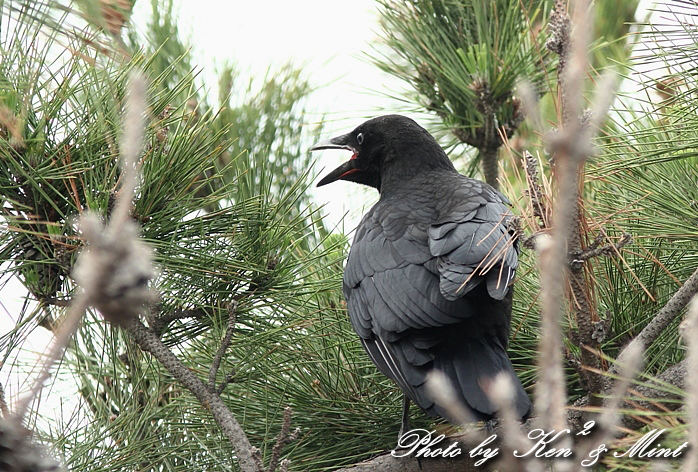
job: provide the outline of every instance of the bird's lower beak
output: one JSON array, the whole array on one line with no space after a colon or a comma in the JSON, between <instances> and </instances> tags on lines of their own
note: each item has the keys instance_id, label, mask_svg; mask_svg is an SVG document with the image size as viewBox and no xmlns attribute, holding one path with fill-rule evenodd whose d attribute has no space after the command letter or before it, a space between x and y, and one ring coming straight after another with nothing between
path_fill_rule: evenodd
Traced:
<instances>
[{"instance_id":1,"label":"bird's lower beak","mask_svg":"<svg viewBox=\"0 0 698 472\"><path fill-rule=\"evenodd\" d=\"M351 174L360 171L357 165L356 159L357 150L348 144L351 138L349 134L340 136L318 143L309 149L313 151L329 149L343 149L351 151L354 153L351 159L344 163L324 177L317 185L318 187L323 186L346 177Z\"/></svg>"},{"instance_id":2,"label":"bird's lower beak","mask_svg":"<svg viewBox=\"0 0 698 472\"><path fill-rule=\"evenodd\" d=\"M317 187L323 186L344 178L353 173L360 171L358 167L355 159L352 159L342 164L323 178L318 182Z\"/></svg>"}]
</instances>

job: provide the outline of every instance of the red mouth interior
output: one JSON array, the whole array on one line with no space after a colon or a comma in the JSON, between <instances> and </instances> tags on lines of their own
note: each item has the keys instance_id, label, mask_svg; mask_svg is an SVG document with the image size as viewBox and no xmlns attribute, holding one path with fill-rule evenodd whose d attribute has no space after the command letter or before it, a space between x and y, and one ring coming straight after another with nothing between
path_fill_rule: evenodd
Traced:
<instances>
[{"instance_id":1,"label":"red mouth interior","mask_svg":"<svg viewBox=\"0 0 698 472\"><path fill-rule=\"evenodd\" d=\"M343 178L349 175L359 171L361 170L357 168L353 168L343 173L339 178ZM354 160L358 157L356 152L351 156L350 160Z\"/></svg>"}]
</instances>

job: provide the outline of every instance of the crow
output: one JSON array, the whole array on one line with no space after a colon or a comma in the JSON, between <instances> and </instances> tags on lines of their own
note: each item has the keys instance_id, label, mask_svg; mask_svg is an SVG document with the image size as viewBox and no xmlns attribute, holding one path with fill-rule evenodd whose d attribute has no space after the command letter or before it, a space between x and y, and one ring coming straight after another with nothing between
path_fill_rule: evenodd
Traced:
<instances>
[{"instance_id":1,"label":"crow","mask_svg":"<svg viewBox=\"0 0 698 472\"><path fill-rule=\"evenodd\" d=\"M531 412L531 402L516 375L506 351L509 338L513 291L512 283L518 263L518 245L511 224L510 203L504 195L485 183L459 174L444 151L433 137L413 120L399 115L387 115L368 120L347 134L316 144L310 150L343 149L353 152L351 158L319 181L319 187L342 179L378 189L380 199L364 216L356 230L344 271L343 290L351 323L372 361L382 373L394 381L404 393L401 435L409 430L409 404L413 401L431 417L439 416L454 424L461 423L451 409L434 402L425 388L426 377L433 369L441 372L472 419L486 421L498 415L489 393L495 376L500 373L508 375L514 388L513 408L518 418L524 420Z\"/></svg>"}]
</instances>

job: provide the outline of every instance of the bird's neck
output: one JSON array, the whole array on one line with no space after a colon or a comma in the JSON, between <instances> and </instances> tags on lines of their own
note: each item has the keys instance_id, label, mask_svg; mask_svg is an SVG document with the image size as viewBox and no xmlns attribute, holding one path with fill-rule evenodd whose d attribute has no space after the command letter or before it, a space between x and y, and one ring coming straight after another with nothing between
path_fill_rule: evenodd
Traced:
<instances>
[{"instance_id":1,"label":"bird's neck","mask_svg":"<svg viewBox=\"0 0 698 472\"><path fill-rule=\"evenodd\" d=\"M457 174L456 169L443 151L439 148L438 153L428 154L407 153L393 160L388 160L383 166L380 172L380 186L379 191L382 195L404 190L409 189L413 180L418 177L423 177L428 182L433 182L433 185L439 185L440 176L445 176L449 174ZM429 159L424 159L426 155Z\"/></svg>"}]
</instances>

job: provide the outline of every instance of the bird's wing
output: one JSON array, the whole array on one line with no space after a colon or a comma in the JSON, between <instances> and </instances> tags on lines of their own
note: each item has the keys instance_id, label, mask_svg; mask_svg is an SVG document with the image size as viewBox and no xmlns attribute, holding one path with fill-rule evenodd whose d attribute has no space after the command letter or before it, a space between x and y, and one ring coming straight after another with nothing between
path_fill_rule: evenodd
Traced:
<instances>
[{"instance_id":1,"label":"bird's wing","mask_svg":"<svg viewBox=\"0 0 698 472\"><path fill-rule=\"evenodd\" d=\"M430 253L427 241L426 226L408 223L408 211L393 207L388 212L380 207L375 207L364 218L359 226L345 267L344 290L348 305L348 311L353 327L362 338L369 338L373 332L388 340L407 329L442 326L459 320L451 303L439 294L439 278L426 267L435 257Z\"/></svg>"},{"instance_id":2,"label":"bird's wing","mask_svg":"<svg viewBox=\"0 0 698 472\"><path fill-rule=\"evenodd\" d=\"M501 194L472 180L466 180L451 196L449 206L441 211L434 209L432 214L419 216L417 212L426 212L428 207L403 199L380 203L367 213L358 227L345 268L344 290L353 327L365 339L373 332L390 342L406 330L450 325L476 313L473 300L462 300L463 296L484 281L490 296L497 301L503 299L517 267L517 253L507 229L508 202ZM430 225L426 221L437 221Z\"/></svg>"},{"instance_id":3,"label":"bird's wing","mask_svg":"<svg viewBox=\"0 0 698 472\"><path fill-rule=\"evenodd\" d=\"M486 283L488 293L493 299L502 300L506 295L518 265L518 250L515 236L508 224L511 218L508 202L504 196L488 187L474 185L466 188L460 199L457 191L453 200L457 202L450 211L441 217L437 223L430 226L427 232L430 253L438 258L438 271L440 278L440 292L447 300L455 300L463 296L482 283ZM478 195L471 194L479 187L480 191Z\"/></svg>"},{"instance_id":4,"label":"bird's wing","mask_svg":"<svg viewBox=\"0 0 698 472\"><path fill-rule=\"evenodd\" d=\"M407 200L379 204L367 213L357 229L345 269L344 291L351 323L376 366L387 376L393 379L410 398L427 411L445 414L436 410L424 387L427 372L433 367L462 376L456 379L464 392L479 391L479 383L471 379L490 377L503 369L515 376L506 355L510 301L506 302L508 280L516 269L517 257L506 228L507 201L491 190L487 195L454 193L454 204L446 211L417 217L416 212L428 210ZM464 396L464 402L487 418L495 410L492 405L471 392ZM499 277L500 270L503 278L499 284L489 278ZM438 365L434 365L437 351L442 353ZM424 221L437 221L430 225ZM469 280L467 274L475 274Z\"/></svg>"}]
</instances>

